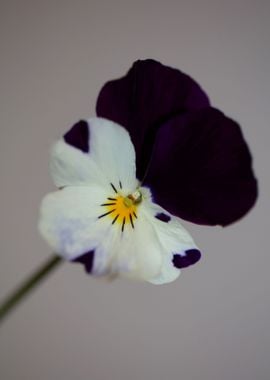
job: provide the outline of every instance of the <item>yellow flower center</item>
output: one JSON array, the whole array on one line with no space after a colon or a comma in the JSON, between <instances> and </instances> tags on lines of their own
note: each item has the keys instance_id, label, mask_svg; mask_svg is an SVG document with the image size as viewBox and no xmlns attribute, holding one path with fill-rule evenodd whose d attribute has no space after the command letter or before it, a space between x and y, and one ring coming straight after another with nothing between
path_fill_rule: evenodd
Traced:
<instances>
[{"instance_id":1,"label":"yellow flower center","mask_svg":"<svg viewBox=\"0 0 270 380\"><path fill-rule=\"evenodd\" d=\"M142 200L142 195L139 189L134 192L135 193L130 194L125 197L117 192L114 197L108 197L106 203L102 204L101 206L105 207L106 212L98 217L101 218L107 216L111 218L113 224L120 224L123 232L126 225L130 225L134 229L135 218L137 220L137 209Z\"/></svg>"}]
</instances>

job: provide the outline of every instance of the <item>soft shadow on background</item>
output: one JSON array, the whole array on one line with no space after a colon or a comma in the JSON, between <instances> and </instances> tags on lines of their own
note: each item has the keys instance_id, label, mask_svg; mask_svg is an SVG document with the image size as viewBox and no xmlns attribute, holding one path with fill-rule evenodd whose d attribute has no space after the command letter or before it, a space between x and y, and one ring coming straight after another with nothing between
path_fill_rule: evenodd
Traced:
<instances>
[{"instance_id":1,"label":"soft shadow on background","mask_svg":"<svg viewBox=\"0 0 270 380\"><path fill-rule=\"evenodd\" d=\"M254 166L260 187L260 198L255 208L242 221L224 229L198 226L185 223L203 252L203 259L195 266L183 271L178 281L168 285L158 286L121 281L109 283L87 277L79 265L64 264L4 322L0 331L0 380L168 380L180 379L187 380L268 380L270 373L269 355L270 343L269 268L270 264L268 241L269 213L269 100L270 96L269 69L269 20L270 4L268 0L134 1L72 1L8 0L0 3L0 44L1 57L0 80L0 174L1 178L0 217L0 299L51 253L38 234L36 228L40 199L54 187L48 173L48 151L52 142L63 134L78 119L95 115L95 102L100 88L108 80L123 75L136 59L150 57L182 70L197 79L212 99L212 103L240 123L254 157Z\"/></svg>"}]
</instances>

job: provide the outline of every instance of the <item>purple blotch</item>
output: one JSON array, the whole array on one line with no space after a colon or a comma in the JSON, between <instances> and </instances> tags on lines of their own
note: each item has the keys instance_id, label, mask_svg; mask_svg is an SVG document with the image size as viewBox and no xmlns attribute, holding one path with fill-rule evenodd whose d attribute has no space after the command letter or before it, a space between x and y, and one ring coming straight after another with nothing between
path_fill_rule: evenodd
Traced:
<instances>
[{"instance_id":1,"label":"purple blotch","mask_svg":"<svg viewBox=\"0 0 270 380\"><path fill-rule=\"evenodd\" d=\"M74 147L86 153L90 152L89 151L89 135L90 131L89 130L88 124L85 120L81 120L75 124L64 136L64 138L65 142Z\"/></svg>"},{"instance_id":2,"label":"purple blotch","mask_svg":"<svg viewBox=\"0 0 270 380\"><path fill-rule=\"evenodd\" d=\"M173 261L174 266L180 269L180 268L184 268L194 264L201 259L201 252L197 249L188 249L190 250L186 250L184 255L176 254L174 254L173 258L172 262Z\"/></svg>"},{"instance_id":3,"label":"purple blotch","mask_svg":"<svg viewBox=\"0 0 270 380\"><path fill-rule=\"evenodd\" d=\"M91 273L93 265L94 258L94 254L95 252L96 251L92 250L73 260L73 262L77 262L83 264L87 273Z\"/></svg>"},{"instance_id":4,"label":"purple blotch","mask_svg":"<svg viewBox=\"0 0 270 380\"><path fill-rule=\"evenodd\" d=\"M166 214L161 212L161 213L156 214L155 217L156 218L162 221L163 222L164 222L168 223L171 219L171 217L170 216Z\"/></svg>"}]
</instances>

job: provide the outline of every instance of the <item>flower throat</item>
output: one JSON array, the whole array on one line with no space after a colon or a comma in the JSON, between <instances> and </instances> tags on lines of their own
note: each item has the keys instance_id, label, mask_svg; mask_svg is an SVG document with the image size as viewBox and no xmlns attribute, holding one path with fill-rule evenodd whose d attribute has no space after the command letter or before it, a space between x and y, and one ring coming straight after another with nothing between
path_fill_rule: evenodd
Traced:
<instances>
[{"instance_id":1,"label":"flower throat","mask_svg":"<svg viewBox=\"0 0 270 380\"><path fill-rule=\"evenodd\" d=\"M106 212L99 216L98 218L102 218L108 216L111 220L112 225L116 224L121 226L122 233L127 225L133 229L135 228L135 221L138 217L137 212L138 205L142 202L142 192L138 189L132 193L127 195L128 196L123 196L123 194L118 192L115 186L112 183L111 185L114 191L115 195L111 197L108 197L106 203L101 204L102 207L105 207ZM119 182L120 186L120 190L122 187L121 182Z\"/></svg>"}]
</instances>

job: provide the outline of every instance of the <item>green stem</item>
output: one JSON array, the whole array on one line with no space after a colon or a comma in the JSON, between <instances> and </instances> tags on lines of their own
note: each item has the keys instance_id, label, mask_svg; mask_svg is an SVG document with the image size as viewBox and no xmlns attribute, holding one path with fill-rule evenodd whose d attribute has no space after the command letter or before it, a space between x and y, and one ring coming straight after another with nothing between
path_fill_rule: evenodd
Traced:
<instances>
[{"instance_id":1,"label":"green stem","mask_svg":"<svg viewBox=\"0 0 270 380\"><path fill-rule=\"evenodd\" d=\"M39 284L48 274L62 262L62 258L55 255L53 255L42 265L24 282L12 293L8 296L0 306L0 321L2 321L8 314L14 308L18 305L20 301L33 290L35 286Z\"/></svg>"}]
</instances>

